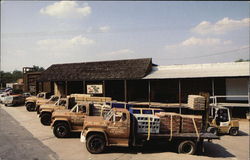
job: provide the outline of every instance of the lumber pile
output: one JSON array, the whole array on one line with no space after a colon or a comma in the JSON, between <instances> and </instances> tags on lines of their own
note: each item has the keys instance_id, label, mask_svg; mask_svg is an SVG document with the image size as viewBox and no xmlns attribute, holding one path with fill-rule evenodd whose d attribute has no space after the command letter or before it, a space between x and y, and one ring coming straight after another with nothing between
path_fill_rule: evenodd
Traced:
<instances>
[{"instance_id":1,"label":"lumber pile","mask_svg":"<svg viewBox=\"0 0 250 160\"><path fill-rule=\"evenodd\" d=\"M183 115L175 113L163 112L159 112L161 113L156 113L156 117L157 115L160 119L160 133L163 134L170 134L172 128L172 133L196 133L196 132L200 133L202 130L202 118L201 116L191 115ZM171 122L171 117L172 119L172 125ZM196 130L197 128L197 132Z\"/></svg>"},{"instance_id":2,"label":"lumber pile","mask_svg":"<svg viewBox=\"0 0 250 160\"><path fill-rule=\"evenodd\" d=\"M171 130L171 124L172 126L172 133L178 133L180 132L180 128L181 116L179 114L173 113L163 112L159 112L161 113L156 113L156 117L157 115L160 119L160 133L165 133L170 134ZM171 117L172 119L172 125L171 122Z\"/></svg>"},{"instance_id":3,"label":"lumber pile","mask_svg":"<svg viewBox=\"0 0 250 160\"><path fill-rule=\"evenodd\" d=\"M196 129L197 127L197 131L200 133L202 129L202 118L201 116L189 115L181 115L181 132L184 133L196 133Z\"/></svg>"},{"instance_id":4,"label":"lumber pile","mask_svg":"<svg viewBox=\"0 0 250 160\"><path fill-rule=\"evenodd\" d=\"M188 98L188 107L192 109L196 109L201 110L205 109L205 97L198 95L189 95Z\"/></svg>"},{"instance_id":5,"label":"lumber pile","mask_svg":"<svg viewBox=\"0 0 250 160\"><path fill-rule=\"evenodd\" d=\"M110 97L95 97L88 94L72 94L69 96L74 97L75 97L75 100L78 101L84 101L99 102L109 102L113 99Z\"/></svg>"}]
</instances>

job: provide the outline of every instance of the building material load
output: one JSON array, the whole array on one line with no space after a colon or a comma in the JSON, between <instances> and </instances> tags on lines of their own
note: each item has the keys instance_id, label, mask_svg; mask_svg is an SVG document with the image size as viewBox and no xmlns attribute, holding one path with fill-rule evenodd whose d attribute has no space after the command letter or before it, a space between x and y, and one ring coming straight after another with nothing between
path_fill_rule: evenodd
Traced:
<instances>
[{"instance_id":1,"label":"building material load","mask_svg":"<svg viewBox=\"0 0 250 160\"><path fill-rule=\"evenodd\" d=\"M103 104L99 104L95 103L97 104L93 104L92 109L92 115L94 116L98 116L102 115L103 116L104 115L111 110L111 106L109 105Z\"/></svg>"},{"instance_id":2,"label":"building material load","mask_svg":"<svg viewBox=\"0 0 250 160\"><path fill-rule=\"evenodd\" d=\"M91 97L91 95L87 94L71 94L70 97L75 97L75 100L78 101L85 101L86 97Z\"/></svg>"},{"instance_id":3,"label":"building material load","mask_svg":"<svg viewBox=\"0 0 250 160\"><path fill-rule=\"evenodd\" d=\"M156 117L157 115L160 119L160 133L165 134L170 134L172 129L172 133L179 133L180 131L180 126L181 118L180 114L164 112L159 112L161 113L156 113Z\"/></svg>"},{"instance_id":4,"label":"building material load","mask_svg":"<svg viewBox=\"0 0 250 160\"><path fill-rule=\"evenodd\" d=\"M152 115L138 114L136 114L134 115L137 120L138 124L137 122L137 132L140 133L150 133L148 132L155 134L155 133L159 133L160 127L160 118L156 116ZM149 129L150 127L150 131Z\"/></svg>"},{"instance_id":5,"label":"building material load","mask_svg":"<svg viewBox=\"0 0 250 160\"><path fill-rule=\"evenodd\" d=\"M181 115L181 132L184 133L198 133L196 132L200 133L202 129L202 118L201 116L191 115Z\"/></svg>"},{"instance_id":6,"label":"building material load","mask_svg":"<svg viewBox=\"0 0 250 160\"><path fill-rule=\"evenodd\" d=\"M85 101L99 102L108 102L112 101L112 98L110 97L87 97L86 96Z\"/></svg>"},{"instance_id":7,"label":"building material load","mask_svg":"<svg viewBox=\"0 0 250 160\"><path fill-rule=\"evenodd\" d=\"M109 102L113 99L110 97L96 97L92 96L89 94L72 94L69 96L74 97L75 97L75 100L78 101L84 101L99 102Z\"/></svg>"},{"instance_id":8,"label":"building material load","mask_svg":"<svg viewBox=\"0 0 250 160\"><path fill-rule=\"evenodd\" d=\"M188 98L188 107L192 109L202 110L205 109L205 97L198 95L189 95Z\"/></svg>"}]
</instances>

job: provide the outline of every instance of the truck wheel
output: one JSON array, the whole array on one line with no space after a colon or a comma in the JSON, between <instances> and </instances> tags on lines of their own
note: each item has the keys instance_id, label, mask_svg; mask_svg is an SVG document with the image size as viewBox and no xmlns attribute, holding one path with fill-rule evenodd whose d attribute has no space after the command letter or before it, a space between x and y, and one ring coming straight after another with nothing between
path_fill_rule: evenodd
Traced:
<instances>
[{"instance_id":1,"label":"truck wheel","mask_svg":"<svg viewBox=\"0 0 250 160\"><path fill-rule=\"evenodd\" d=\"M53 132L54 134L57 138L65 138L69 136L70 132L70 130L69 125L63 122L59 123L54 126Z\"/></svg>"},{"instance_id":2,"label":"truck wheel","mask_svg":"<svg viewBox=\"0 0 250 160\"><path fill-rule=\"evenodd\" d=\"M34 104L32 103L28 103L26 106L26 110L30 112L31 111L34 109Z\"/></svg>"},{"instance_id":3,"label":"truck wheel","mask_svg":"<svg viewBox=\"0 0 250 160\"><path fill-rule=\"evenodd\" d=\"M92 135L88 137L86 143L86 147L89 152L93 154L97 154L103 152L105 147L105 141L103 136L99 135Z\"/></svg>"},{"instance_id":4,"label":"truck wheel","mask_svg":"<svg viewBox=\"0 0 250 160\"><path fill-rule=\"evenodd\" d=\"M237 136L239 132L240 131L236 128L231 128L229 132L230 135L233 136Z\"/></svg>"},{"instance_id":5,"label":"truck wheel","mask_svg":"<svg viewBox=\"0 0 250 160\"><path fill-rule=\"evenodd\" d=\"M218 129L214 127L209 127L207 130L208 132L214 134L214 135L218 135Z\"/></svg>"},{"instance_id":6,"label":"truck wheel","mask_svg":"<svg viewBox=\"0 0 250 160\"><path fill-rule=\"evenodd\" d=\"M196 150L196 146L194 142L189 140L185 141L181 141L183 142L179 143L178 148L178 153L186 154L191 155L195 154Z\"/></svg>"},{"instance_id":7,"label":"truck wheel","mask_svg":"<svg viewBox=\"0 0 250 160\"><path fill-rule=\"evenodd\" d=\"M43 125L47 126L51 124L51 114L47 113L43 113L41 116L40 121Z\"/></svg>"}]
</instances>

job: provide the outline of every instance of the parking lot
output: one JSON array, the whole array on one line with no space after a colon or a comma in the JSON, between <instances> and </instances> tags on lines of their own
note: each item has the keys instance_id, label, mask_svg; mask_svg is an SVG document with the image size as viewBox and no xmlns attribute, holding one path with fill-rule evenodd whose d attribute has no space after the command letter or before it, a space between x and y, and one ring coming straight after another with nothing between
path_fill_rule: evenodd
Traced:
<instances>
[{"instance_id":1,"label":"parking lot","mask_svg":"<svg viewBox=\"0 0 250 160\"><path fill-rule=\"evenodd\" d=\"M18 152L26 152L21 154L27 159L49 159L80 160L124 160L128 159L135 160L144 159L151 160L155 159L190 160L198 159L196 160L219 159L244 160L249 159L249 121L245 120L240 120L240 135L235 137L227 135L221 136L221 140L214 140L213 143L205 142L205 152L201 155L194 155L194 156L178 154L161 146L146 146L142 148L131 149L127 148L115 147L109 148L106 153L95 155L89 153L86 149L84 144L79 141L79 134L73 134L71 138L59 139L54 137L50 126L43 126L40 122L40 120L37 116L36 112L27 112L24 106L10 107L6 107L0 104L0 110L1 114L0 119L0 160L9 159L14 159ZM13 135L14 138L2 140L4 132L8 136ZM29 136L33 139L26 138L20 139L19 134L23 136L23 134L27 132L26 136ZM13 127L12 124L18 125L18 127Z\"/></svg>"}]
</instances>

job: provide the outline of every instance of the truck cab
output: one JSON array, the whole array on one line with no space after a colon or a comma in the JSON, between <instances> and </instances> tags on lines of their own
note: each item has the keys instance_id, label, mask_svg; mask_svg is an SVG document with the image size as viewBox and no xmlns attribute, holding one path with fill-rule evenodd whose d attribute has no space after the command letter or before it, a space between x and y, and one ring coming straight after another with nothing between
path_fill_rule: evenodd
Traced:
<instances>
[{"instance_id":1,"label":"truck cab","mask_svg":"<svg viewBox=\"0 0 250 160\"><path fill-rule=\"evenodd\" d=\"M86 145L87 149L90 153L101 153L104 149L105 146L121 146L128 147L129 145L130 130L131 130L130 126L131 116L130 118L130 113L127 109L119 108L114 108L103 117L91 116L86 116L81 137L82 142L86 141Z\"/></svg>"},{"instance_id":2,"label":"truck cab","mask_svg":"<svg viewBox=\"0 0 250 160\"><path fill-rule=\"evenodd\" d=\"M68 103L67 104L67 99L65 98L60 98L56 103L52 104L44 104L39 107L39 109L37 109L37 114L39 114L40 120L40 122L44 125L50 125L51 121L51 116L54 111L57 110L69 109L70 107Z\"/></svg>"},{"instance_id":3,"label":"truck cab","mask_svg":"<svg viewBox=\"0 0 250 160\"><path fill-rule=\"evenodd\" d=\"M104 104L90 102L78 101L76 105L70 110L57 110L52 113L51 121L52 119L51 127L53 128L53 132L56 137L60 138L64 138L69 136L71 132L81 132L83 127L84 120L87 115L91 116L96 115L101 116L106 113L105 112L110 110L110 106L108 106Z\"/></svg>"},{"instance_id":4,"label":"truck cab","mask_svg":"<svg viewBox=\"0 0 250 160\"><path fill-rule=\"evenodd\" d=\"M26 97L25 104L27 111L32 111L36 110L36 104L38 100L41 101L46 101L50 98L50 94L46 92L41 92L36 95L38 96L31 96L27 98Z\"/></svg>"}]
</instances>

